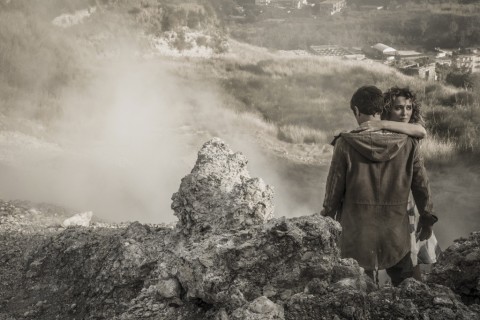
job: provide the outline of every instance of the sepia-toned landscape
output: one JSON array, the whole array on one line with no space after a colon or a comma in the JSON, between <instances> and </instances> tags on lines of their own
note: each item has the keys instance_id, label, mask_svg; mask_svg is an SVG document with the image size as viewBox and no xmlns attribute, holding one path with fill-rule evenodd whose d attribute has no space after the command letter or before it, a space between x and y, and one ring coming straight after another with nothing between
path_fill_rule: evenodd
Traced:
<instances>
[{"instance_id":1,"label":"sepia-toned landscape","mask_svg":"<svg viewBox=\"0 0 480 320\"><path fill-rule=\"evenodd\" d=\"M359 1L133 0L0 0L0 319L474 319L480 317L480 164L480 1ZM434 230L443 252L438 263L424 273L425 282L409 280L396 289L386 280L378 289L353 259L341 259L337 245L341 229L337 222L320 216L333 148L330 143L336 134L358 127L349 105L352 93L366 83L386 90L392 86L411 87L421 104L428 136L420 141L438 221Z\"/></svg>"}]
</instances>

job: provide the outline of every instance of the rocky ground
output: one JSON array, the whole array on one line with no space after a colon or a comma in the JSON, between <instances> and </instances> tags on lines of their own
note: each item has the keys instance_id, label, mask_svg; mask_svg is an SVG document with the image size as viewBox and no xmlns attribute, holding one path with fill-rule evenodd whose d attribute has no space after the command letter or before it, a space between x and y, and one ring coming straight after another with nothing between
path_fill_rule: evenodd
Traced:
<instances>
[{"instance_id":1,"label":"rocky ground","mask_svg":"<svg viewBox=\"0 0 480 320\"><path fill-rule=\"evenodd\" d=\"M93 220L88 227L77 226L63 227L63 221L75 213L57 207L21 202L0 202L0 319L317 319L480 319L479 292L480 278L479 233L458 241L443 254L426 283L408 279L398 289L387 285L377 288L353 259L340 259L337 243L341 227L333 220L316 215L287 219L273 217L273 190L259 178L251 178L246 169L247 160L242 154L233 152L220 139L212 139L200 150L196 164L191 173L182 179L178 192L173 195L172 208L178 218L178 225L108 224Z\"/></svg>"},{"instance_id":2,"label":"rocky ground","mask_svg":"<svg viewBox=\"0 0 480 320\"><path fill-rule=\"evenodd\" d=\"M441 262L435 265L428 279L429 283L441 283L449 287L461 297L465 304L480 304L480 232L473 232L469 237L461 238L454 241L454 244L442 253Z\"/></svg>"},{"instance_id":3,"label":"rocky ground","mask_svg":"<svg viewBox=\"0 0 480 320\"><path fill-rule=\"evenodd\" d=\"M20 282L22 281L24 269L24 256L37 249L37 246L47 240L50 236L61 232L61 222L68 217L68 213L63 209L51 206L41 205L18 201L14 201L10 202L0 201L0 264L1 268L0 277L0 310L8 310L5 309L9 302L22 286Z\"/></svg>"}]
</instances>

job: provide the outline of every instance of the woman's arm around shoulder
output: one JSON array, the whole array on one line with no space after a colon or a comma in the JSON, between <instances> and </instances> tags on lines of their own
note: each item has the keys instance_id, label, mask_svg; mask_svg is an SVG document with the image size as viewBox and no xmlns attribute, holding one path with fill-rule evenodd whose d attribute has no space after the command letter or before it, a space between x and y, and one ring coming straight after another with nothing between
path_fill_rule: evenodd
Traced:
<instances>
[{"instance_id":1,"label":"woman's arm around shoulder","mask_svg":"<svg viewBox=\"0 0 480 320\"><path fill-rule=\"evenodd\" d=\"M398 122L394 121L382 120L370 120L372 121L367 121L361 124L358 128L354 130L355 132L368 131L373 131L386 130L394 132L406 134L413 137L421 139L425 138L427 134L426 130L421 124Z\"/></svg>"}]
</instances>

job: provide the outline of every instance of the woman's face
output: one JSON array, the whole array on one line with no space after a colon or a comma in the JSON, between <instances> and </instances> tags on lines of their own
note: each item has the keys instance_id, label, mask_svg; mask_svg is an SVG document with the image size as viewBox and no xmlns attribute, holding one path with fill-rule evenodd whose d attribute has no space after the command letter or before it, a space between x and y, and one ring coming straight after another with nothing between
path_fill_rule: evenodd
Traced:
<instances>
[{"instance_id":1,"label":"woman's face","mask_svg":"<svg viewBox=\"0 0 480 320\"><path fill-rule=\"evenodd\" d=\"M400 96L395 99L394 104L394 105L391 110L389 120L394 121L400 122L404 122L408 123L410 120L412 115L413 107L410 99L406 99L405 97Z\"/></svg>"}]
</instances>

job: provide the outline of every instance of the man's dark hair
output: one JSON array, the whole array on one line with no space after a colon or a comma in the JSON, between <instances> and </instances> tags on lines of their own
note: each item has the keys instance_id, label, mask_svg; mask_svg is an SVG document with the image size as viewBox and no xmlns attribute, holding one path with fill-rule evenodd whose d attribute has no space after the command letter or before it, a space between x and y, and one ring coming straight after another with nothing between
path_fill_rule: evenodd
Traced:
<instances>
[{"instance_id":1,"label":"man's dark hair","mask_svg":"<svg viewBox=\"0 0 480 320\"><path fill-rule=\"evenodd\" d=\"M374 115L378 113L382 113L384 105L384 100L383 95L381 90L375 86L362 86L354 93L351 99L350 104L351 109L354 110L355 105L358 108L360 113L367 115Z\"/></svg>"},{"instance_id":2,"label":"man's dark hair","mask_svg":"<svg viewBox=\"0 0 480 320\"><path fill-rule=\"evenodd\" d=\"M412 104L412 114L411 118L409 122L412 123L418 123L424 125L424 121L421 112L421 105L416 99L416 97L412 90L408 87L402 88L396 86L387 90L384 94L384 111L382 115L382 119L388 120L395 103L395 99L398 97L403 97L410 100Z\"/></svg>"}]
</instances>

